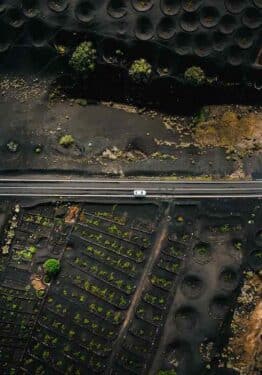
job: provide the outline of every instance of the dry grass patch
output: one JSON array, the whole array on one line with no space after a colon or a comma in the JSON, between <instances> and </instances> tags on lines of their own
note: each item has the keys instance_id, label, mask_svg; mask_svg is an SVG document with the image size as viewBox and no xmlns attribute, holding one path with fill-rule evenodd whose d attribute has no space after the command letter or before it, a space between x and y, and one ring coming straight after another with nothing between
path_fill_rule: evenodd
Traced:
<instances>
[{"instance_id":1,"label":"dry grass patch","mask_svg":"<svg viewBox=\"0 0 262 375\"><path fill-rule=\"evenodd\" d=\"M237 112L231 111L226 111L219 115L214 114L211 107L208 114L204 120L202 118L196 125L194 135L195 141L200 147L215 146L243 152L253 150L258 150L262 148L262 113L251 113L243 115L239 115Z\"/></svg>"}]
</instances>

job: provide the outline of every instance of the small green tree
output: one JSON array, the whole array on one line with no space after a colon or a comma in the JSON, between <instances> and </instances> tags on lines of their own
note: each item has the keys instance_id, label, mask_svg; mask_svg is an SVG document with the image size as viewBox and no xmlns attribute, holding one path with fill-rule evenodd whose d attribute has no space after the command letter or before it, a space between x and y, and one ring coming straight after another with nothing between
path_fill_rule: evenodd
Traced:
<instances>
[{"instance_id":1,"label":"small green tree","mask_svg":"<svg viewBox=\"0 0 262 375\"><path fill-rule=\"evenodd\" d=\"M159 375L175 375L177 374L175 370L161 370L156 374Z\"/></svg>"},{"instance_id":2,"label":"small green tree","mask_svg":"<svg viewBox=\"0 0 262 375\"><path fill-rule=\"evenodd\" d=\"M185 79L192 84L197 86L205 82L206 78L206 76L202 68L196 66L192 66L185 71L184 76Z\"/></svg>"},{"instance_id":3,"label":"small green tree","mask_svg":"<svg viewBox=\"0 0 262 375\"><path fill-rule=\"evenodd\" d=\"M132 79L138 83L144 83L148 82L151 76L152 72L152 67L145 59L141 58L142 59L135 60L132 64L129 70L129 75Z\"/></svg>"},{"instance_id":4,"label":"small green tree","mask_svg":"<svg viewBox=\"0 0 262 375\"><path fill-rule=\"evenodd\" d=\"M56 259L52 258L50 258L44 262L43 266L45 273L51 277L52 277L56 276L59 272L61 267L60 265L60 261Z\"/></svg>"},{"instance_id":5,"label":"small green tree","mask_svg":"<svg viewBox=\"0 0 262 375\"><path fill-rule=\"evenodd\" d=\"M69 62L70 66L78 73L86 74L90 73L94 71L96 66L96 50L93 46L92 42L83 42L75 49Z\"/></svg>"}]
</instances>

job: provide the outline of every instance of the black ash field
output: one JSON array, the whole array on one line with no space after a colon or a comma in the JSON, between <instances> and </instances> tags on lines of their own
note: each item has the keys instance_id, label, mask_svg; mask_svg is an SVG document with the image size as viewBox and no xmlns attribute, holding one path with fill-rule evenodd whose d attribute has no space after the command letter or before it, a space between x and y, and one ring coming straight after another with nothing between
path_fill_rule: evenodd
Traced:
<instances>
[{"instance_id":1,"label":"black ash field","mask_svg":"<svg viewBox=\"0 0 262 375\"><path fill-rule=\"evenodd\" d=\"M17 1L1 0L0 5L0 106L1 115L0 173L30 171L64 171L117 176L165 175L174 178L186 177L248 179L261 177L261 134L262 130L261 109L262 96L261 85L261 1L249 0L220 1L196 0L192 1L148 0L77 1L59 0L43 1L33 0Z\"/></svg>"},{"instance_id":2,"label":"black ash field","mask_svg":"<svg viewBox=\"0 0 262 375\"><path fill-rule=\"evenodd\" d=\"M139 104L128 101L112 101L109 94L104 98L93 98L92 94L82 97L80 92L68 93L59 85L54 83L54 77L44 78L38 75L33 78L26 74L20 74L15 77L9 74L0 76L0 110L2 115L0 149L0 174L29 172L42 173L82 173L93 176L168 176L174 179L182 178L227 179L250 179L261 178L262 116L260 101L261 94L257 94L255 106L250 103L236 104L217 104L215 96L213 105L195 104L193 96L178 101L174 95L169 109L152 108L140 100ZM222 100L224 96L221 92L217 100Z\"/></svg>"},{"instance_id":3,"label":"black ash field","mask_svg":"<svg viewBox=\"0 0 262 375\"><path fill-rule=\"evenodd\" d=\"M237 305L237 296L241 296L246 317L254 311L259 295L259 288L241 289L246 280L257 277L255 273L261 269L262 230L261 225L262 212L259 200L233 200L144 202L135 203L121 201L115 204L103 203L68 203L25 205L1 202L1 229L2 233L0 286L1 304L0 362L1 374L133 374L155 374L168 369L174 374L231 374L227 366L243 370L243 364L234 358L234 351L239 350L240 344L227 351L228 339L240 324L230 326L233 313ZM43 266L48 258L60 260L60 272L53 277L46 272ZM253 374L259 374L259 360L252 362ZM245 374L251 374L247 368Z\"/></svg>"},{"instance_id":4,"label":"black ash field","mask_svg":"<svg viewBox=\"0 0 262 375\"><path fill-rule=\"evenodd\" d=\"M51 43L62 43L73 44L81 36L88 34L97 45L101 62L111 60L113 49L124 49L127 57L137 56L141 57L141 53L148 57L159 72L169 75L176 75L192 62L205 65L210 70L224 71L226 76L234 75L240 77L244 68L253 78L261 74L261 31L262 19L261 12L262 6L260 0L180 0L80 0L48 0L44 1L32 0L1 0L0 7L0 52L4 60L14 45L23 47L30 46L38 48L45 47L52 54Z\"/></svg>"},{"instance_id":5,"label":"black ash field","mask_svg":"<svg viewBox=\"0 0 262 375\"><path fill-rule=\"evenodd\" d=\"M262 241L262 212L260 188L262 176L262 0L0 0L0 333L0 375L261 375L262 285L261 281ZM90 177L105 179L110 176L118 183L123 176L129 186L123 194L113 195L107 184L101 197L88 197ZM189 196L187 187L184 198L174 194L176 186L166 196L161 185L168 181L183 187L182 181L200 180L205 199ZM143 188L149 191L145 199L134 199L133 190L142 185L146 175L151 179ZM238 186L247 186L246 180L252 188L237 198L224 198ZM219 199L207 199L210 179ZM81 183L56 183L56 179L78 179L85 176ZM9 176L30 181L8 186ZM52 184L39 183L40 178L53 180Z\"/></svg>"}]
</instances>

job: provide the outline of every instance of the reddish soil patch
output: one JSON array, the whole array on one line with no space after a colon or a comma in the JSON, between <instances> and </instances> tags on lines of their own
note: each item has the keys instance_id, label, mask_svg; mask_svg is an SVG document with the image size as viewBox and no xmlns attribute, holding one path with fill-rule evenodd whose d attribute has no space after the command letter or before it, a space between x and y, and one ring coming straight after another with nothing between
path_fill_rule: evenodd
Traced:
<instances>
[{"instance_id":1,"label":"reddish soil patch","mask_svg":"<svg viewBox=\"0 0 262 375\"><path fill-rule=\"evenodd\" d=\"M261 343L262 321L262 303L261 299L262 291L262 286L260 277L251 273L248 275L239 298L239 306L235 311L231 327L233 334L227 349L227 353L230 366L240 371L241 375L257 375L261 373L262 367L262 348Z\"/></svg>"},{"instance_id":2,"label":"reddish soil patch","mask_svg":"<svg viewBox=\"0 0 262 375\"><path fill-rule=\"evenodd\" d=\"M75 206L71 206L71 208L70 206L67 212L67 214L65 218L65 223L68 224L73 224L75 223L78 216L79 211L79 207Z\"/></svg>"},{"instance_id":3,"label":"reddish soil patch","mask_svg":"<svg viewBox=\"0 0 262 375\"><path fill-rule=\"evenodd\" d=\"M41 278L42 277L37 274L33 274L30 279L31 280L31 284L32 286L36 291L45 290L46 286L41 279Z\"/></svg>"}]
</instances>

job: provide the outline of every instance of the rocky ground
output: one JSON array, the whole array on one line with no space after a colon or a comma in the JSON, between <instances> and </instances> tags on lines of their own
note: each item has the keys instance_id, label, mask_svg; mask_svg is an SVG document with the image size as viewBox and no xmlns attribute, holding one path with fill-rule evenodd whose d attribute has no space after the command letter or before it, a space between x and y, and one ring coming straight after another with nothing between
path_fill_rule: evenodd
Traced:
<instances>
[{"instance_id":1,"label":"rocky ground","mask_svg":"<svg viewBox=\"0 0 262 375\"><path fill-rule=\"evenodd\" d=\"M235 369L242 375L257 375L261 373L262 365L261 337L262 327L262 304L261 299L262 295L261 272L258 275L250 271L245 273L245 281L238 299L238 304L233 316L231 324L232 335L226 348L223 357L227 362L227 367Z\"/></svg>"},{"instance_id":2,"label":"rocky ground","mask_svg":"<svg viewBox=\"0 0 262 375\"><path fill-rule=\"evenodd\" d=\"M191 113L183 115L170 111L163 112L158 108L104 100L96 100L69 96L64 93L62 88L53 84L52 79L41 80L37 78L7 77L1 77L0 86L1 93L0 108L3 120L0 150L1 156L0 167L2 171L11 171L15 172L25 170L49 171L56 170L83 172L89 174L138 176L149 175L168 176L174 178L211 178L248 179L261 175L261 154L262 110L260 106L242 105L210 105L201 107ZM66 144L61 141L64 135L69 135L71 140Z\"/></svg>"}]
</instances>

